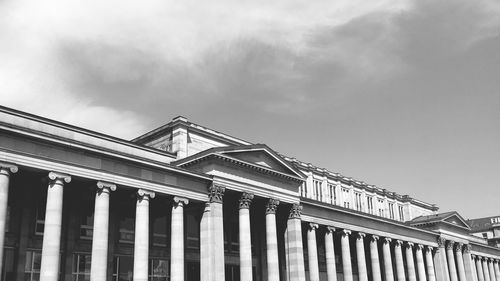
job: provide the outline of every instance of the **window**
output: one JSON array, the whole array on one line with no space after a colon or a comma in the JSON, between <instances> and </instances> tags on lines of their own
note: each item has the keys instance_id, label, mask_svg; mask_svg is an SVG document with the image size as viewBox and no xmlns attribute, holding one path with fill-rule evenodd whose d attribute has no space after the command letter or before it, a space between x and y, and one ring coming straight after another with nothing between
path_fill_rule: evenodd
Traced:
<instances>
[{"instance_id":1,"label":"window","mask_svg":"<svg viewBox=\"0 0 500 281\"><path fill-rule=\"evenodd\" d=\"M358 192L355 192L355 209L358 211L362 211L362 194Z\"/></svg>"},{"instance_id":2,"label":"window","mask_svg":"<svg viewBox=\"0 0 500 281\"><path fill-rule=\"evenodd\" d=\"M315 199L321 201L323 200L323 194L321 186L321 181L317 180L313 180L314 189L315 193Z\"/></svg>"},{"instance_id":3,"label":"window","mask_svg":"<svg viewBox=\"0 0 500 281\"><path fill-rule=\"evenodd\" d=\"M90 280L91 255L89 254L74 254L73 257L73 270L72 268L73 281L85 281Z\"/></svg>"},{"instance_id":4,"label":"window","mask_svg":"<svg viewBox=\"0 0 500 281\"><path fill-rule=\"evenodd\" d=\"M343 202L344 200L343 204L345 208L350 208L350 202L349 189L345 188L342 188Z\"/></svg>"},{"instance_id":5,"label":"window","mask_svg":"<svg viewBox=\"0 0 500 281\"><path fill-rule=\"evenodd\" d=\"M15 274L16 272L14 266L14 258L15 252L13 248L4 248L3 270L3 271L0 279L4 281L15 280Z\"/></svg>"},{"instance_id":6,"label":"window","mask_svg":"<svg viewBox=\"0 0 500 281\"><path fill-rule=\"evenodd\" d=\"M152 242L154 246L167 246L167 217L165 214L164 216L160 216L154 217L152 223L153 233Z\"/></svg>"},{"instance_id":7,"label":"window","mask_svg":"<svg viewBox=\"0 0 500 281\"><path fill-rule=\"evenodd\" d=\"M394 204L395 203L390 203L388 204L389 208L389 215L390 219L395 219Z\"/></svg>"},{"instance_id":8,"label":"window","mask_svg":"<svg viewBox=\"0 0 500 281\"><path fill-rule=\"evenodd\" d=\"M328 184L329 193L330 197L330 203L332 204L336 204L336 190L335 185L332 184Z\"/></svg>"},{"instance_id":9,"label":"window","mask_svg":"<svg viewBox=\"0 0 500 281\"><path fill-rule=\"evenodd\" d=\"M378 199L378 215L382 217L385 217L384 210L384 200L382 199Z\"/></svg>"},{"instance_id":10,"label":"window","mask_svg":"<svg viewBox=\"0 0 500 281\"><path fill-rule=\"evenodd\" d=\"M374 197L370 196L365 197L367 198L367 205L368 213L370 214L374 214L373 198Z\"/></svg>"},{"instance_id":11,"label":"window","mask_svg":"<svg viewBox=\"0 0 500 281\"><path fill-rule=\"evenodd\" d=\"M224 248L225 252L231 252L235 253L239 252L239 230L238 215L233 215L226 217L226 221L224 223Z\"/></svg>"},{"instance_id":12,"label":"window","mask_svg":"<svg viewBox=\"0 0 500 281\"><path fill-rule=\"evenodd\" d=\"M149 259L149 272L148 277L149 281L165 281L169 280L169 264L167 260L163 259L158 259L152 258L154 259Z\"/></svg>"},{"instance_id":13,"label":"window","mask_svg":"<svg viewBox=\"0 0 500 281\"><path fill-rule=\"evenodd\" d=\"M404 221L405 220L404 217L404 209L402 205L398 205L399 219L400 221Z\"/></svg>"},{"instance_id":14,"label":"window","mask_svg":"<svg viewBox=\"0 0 500 281\"><path fill-rule=\"evenodd\" d=\"M131 281L133 277L133 257L127 256L115 256L114 259L113 271L113 275L112 280L115 281Z\"/></svg>"},{"instance_id":15,"label":"window","mask_svg":"<svg viewBox=\"0 0 500 281\"><path fill-rule=\"evenodd\" d=\"M306 185L304 182L302 185L301 183L300 189L300 193L302 197L307 197L307 190Z\"/></svg>"},{"instance_id":16,"label":"window","mask_svg":"<svg viewBox=\"0 0 500 281\"><path fill-rule=\"evenodd\" d=\"M198 249L199 247L199 226L200 226L199 222L196 218L194 214L186 213L186 241L186 248L191 249Z\"/></svg>"},{"instance_id":17,"label":"window","mask_svg":"<svg viewBox=\"0 0 500 281\"><path fill-rule=\"evenodd\" d=\"M486 233L482 233L483 238L488 238L488 234Z\"/></svg>"},{"instance_id":18,"label":"window","mask_svg":"<svg viewBox=\"0 0 500 281\"><path fill-rule=\"evenodd\" d=\"M26 254L26 258L24 274L25 278L23 279L26 281L37 281L40 279L41 257L41 252L35 251L27 251Z\"/></svg>"},{"instance_id":19,"label":"window","mask_svg":"<svg viewBox=\"0 0 500 281\"><path fill-rule=\"evenodd\" d=\"M82 219L80 227L80 238L85 239L92 239L93 235L93 230L94 214L92 213L85 213L87 214L82 214Z\"/></svg>"},{"instance_id":20,"label":"window","mask_svg":"<svg viewBox=\"0 0 500 281\"><path fill-rule=\"evenodd\" d=\"M43 235L44 231L45 214L46 204L46 194L42 199L38 201L38 205L36 211L35 233L37 235Z\"/></svg>"},{"instance_id":21,"label":"window","mask_svg":"<svg viewBox=\"0 0 500 281\"><path fill-rule=\"evenodd\" d=\"M240 270L239 265L225 265L225 280L228 281L240 281Z\"/></svg>"}]
</instances>

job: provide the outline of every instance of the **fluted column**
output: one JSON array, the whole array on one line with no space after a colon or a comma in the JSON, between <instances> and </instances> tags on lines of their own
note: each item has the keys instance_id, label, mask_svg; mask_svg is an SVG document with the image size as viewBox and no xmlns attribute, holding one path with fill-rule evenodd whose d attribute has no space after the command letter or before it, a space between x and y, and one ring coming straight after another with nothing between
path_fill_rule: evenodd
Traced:
<instances>
[{"instance_id":1,"label":"fluted column","mask_svg":"<svg viewBox=\"0 0 500 281\"><path fill-rule=\"evenodd\" d=\"M47 192L47 199L44 230L42 252L42 257L40 273L40 281L58 281L60 256L61 236L62 217L63 205L63 188L65 183L69 183L71 180L71 176L54 172L49 172L49 180L50 180Z\"/></svg>"},{"instance_id":2,"label":"fluted column","mask_svg":"<svg viewBox=\"0 0 500 281\"><path fill-rule=\"evenodd\" d=\"M394 243L394 251L396 266L396 270L397 280L400 281L405 281L406 279L403 260L402 251L401 246L402 248L403 241L397 239Z\"/></svg>"},{"instance_id":3,"label":"fluted column","mask_svg":"<svg viewBox=\"0 0 500 281\"><path fill-rule=\"evenodd\" d=\"M405 246L406 261L407 265L408 277L409 281L417 281L417 278L415 269L415 265L413 255L413 246L414 244L410 242L407 242Z\"/></svg>"},{"instance_id":4,"label":"fluted column","mask_svg":"<svg viewBox=\"0 0 500 281\"><path fill-rule=\"evenodd\" d=\"M252 273L252 252L251 237L250 214L250 204L254 197L254 195L250 193L243 193L240 198L239 203L239 232L240 254L240 281L253 281Z\"/></svg>"},{"instance_id":5,"label":"fluted column","mask_svg":"<svg viewBox=\"0 0 500 281\"><path fill-rule=\"evenodd\" d=\"M149 205L150 198L155 198L155 193L147 190L139 189L137 192L136 208L135 229L134 252L134 257L133 280L136 281L148 281L148 270L149 248Z\"/></svg>"},{"instance_id":6,"label":"fluted column","mask_svg":"<svg viewBox=\"0 0 500 281\"><path fill-rule=\"evenodd\" d=\"M381 271L380 264L378 248L378 243L379 237L375 235L371 235L370 238L370 257L373 281L382 281Z\"/></svg>"},{"instance_id":7,"label":"fluted column","mask_svg":"<svg viewBox=\"0 0 500 281\"><path fill-rule=\"evenodd\" d=\"M462 252L463 244L461 243L456 243L455 246L456 264L457 264L458 272L458 276L460 281L467 281L466 278L465 268L463 256Z\"/></svg>"},{"instance_id":8,"label":"fluted column","mask_svg":"<svg viewBox=\"0 0 500 281\"><path fill-rule=\"evenodd\" d=\"M91 281L107 281L108 250L109 222L109 208L110 192L116 190L116 185L110 183L99 181L97 183L97 187L95 199L94 218L93 230L92 247L91 272L90 277Z\"/></svg>"},{"instance_id":9,"label":"fluted column","mask_svg":"<svg viewBox=\"0 0 500 281\"><path fill-rule=\"evenodd\" d=\"M488 258L483 258L482 260L482 264L484 276L485 281L492 281L490 277L490 275L488 265Z\"/></svg>"},{"instance_id":10,"label":"fluted column","mask_svg":"<svg viewBox=\"0 0 500 281\"><path fill-rule=\"evenodd\" d=\"M487 261L490 276L490 280L492 281L496 281L495 271L493 265L493 260L490 258L488 258Z\"/></svg>"},{"instance_id":11,"label":"fluted column","mask_svg":"<svg viewBox=\"0 0 500 281\"><path fill-rule=\"evenodd\" d=\"M335 256L334 243L334 238L335 228L330 226L326 228L325 239L325 250L326 260L327 276L327 280L330 281L337 281L336 264Z\"/></svg>"},{"instance_id":12,"label":"fluted column","mask_svg":"<svg viewBox=\"0 0 500 281\"><path fill-rule=\"evenodd\" d=\"M479 256L476 256L476 267L478 279L478 281L485 281L485 275L483 271L483 267L481 259L483 259Z\"/></svg>"},{"instance_id":13,"label":"fluted column","mask_svg":"<svg viewBox=\"0 0 500 281\"><path fill-rule=\"evenodd\" d=\"M453 281L458 281L457 271L456 270L455 259L453 250L455 242L451 241L447 241L449 242L446 245L446 251L448 264L448 268L450 276L450 280Z\"/></svg>"},{"instance_id":14,"label":"fluted column","mask_svg":"<svg viewBox=\"0 0 500 281\"><path fill-rule=\"evenodd\" d=\"M385 281L394 281L394 274L393 270L391 252L390 245L392 240L389 238L385 237L382 242L383 242L382 248L383 252L384 269L385 275Z\"/></svg>"},{"instance_id":15,"label":"fluted column","mask_svg":"<svg viewBox=\"0 0 500 281\"><path fill-rule=\"evenodd\" d=\"M276 218L276 210L279 204L279 200L270 198L266 206L266 234L267 256L268 281L280 281L279 268L278 244L277 241Z\"/></svg>"},{"instance_id":16,"label":"fluted column","mask_svg":"<svg viewBox=\"0 0 500 281\"><path fill-rule=\"evenodd\" d=\"M301 214L302 206L297 204L293 204L290 211L287 223L287 232L286 237L287 241L288 265L287 269L288 271L288 281L305 281L305 271L302 241Z\"/></svg>"},{"instance_id":17,"label":"fluted column","mask_svg":"<svg viewBox=\"0 0 500 281\"><path fill-rule=\"evenodd\" d=\"M184 206L188 204L189 202L188 198L174 197L172 206L171 229L171 250L170 273L171 281L184 281L184 268L185 267L184 254Z\"/></svg>"},{"instance_id":18,"label":"fluted column","mask_svg":"<svg viewBox=\"0 0 500 281\"><path fill-rule=\"evenodd\" d=\"M18 171L18 167L12 164L0 162L0 273L2 272L3 262L3 255L5 235L5 228L7 216L8 198L9 185L10 175Z\"/></svg>"},{"instance_id":19,"label":"fluted column","mask_svg":"<svg viewBox=\"0 0 500 281\"><path fill-rule=\"evenodd\" d=\"M364 244L364 240L365 234L359 231L356 235L356 255L357 259L358 275L359 281L368 281L367 269L366 262Z\"/></svg>"},{"instance_id":20,"label":"fluted column","mask_svg":"<svg viewBox=\"0 0 500 281\"><path fill-rule=\"evenodd\" d=\"M497 281L500 281L500 271L499 262L498 260L494 260L494 267L496 278Z\"/></svg>"},{"instance_id":21,"label":"fluted column","mask_svg":"<svg viewBox=\"0 0 500 281\"><path fill-rule=\"evenodd\" d=\"M448 269L448 264L446 256L446 250L445 248L446 244L446 240L444 237L438 236L437 241L438 247L436 248L436 252L434 256L434 263L436 276L436 280L439 281L450 281L450 275Z\"/></svg>"},{"instance_id":22,"label":"fluted column","mask_svg":"<svg viewBox=\"0 0 500 281\"><path fill-rule=\"evenodd\" d=\"M468 281L477 281L477 275L474 262L473 261L470 253L471 247L468 243L464 247L463 260L465 275L465 279Z\"/></svg>"},{"instance_id":23,"label":"fluted column","mask_svg":"<svg viewBox=\"0 0 500 281\"><path fill-rule=\"evenodd\" d=\"M427 280L425 270L425 264L423 258L423 245L419 244L418 243L415 247L415 253L417 268L418 280L421 281L425 281Z\"/></svg>"},{"instance_id":24,"label":"fluted column","mask_svg":"<svg viewBox=\"0 0 500 281\"><path fill-rule=\"evenodd\" d=\"M436 281L435 269L434 265L434 261L432 253L433 249L432 247L427 246L425 249L426 268L427 268L428 281Z\"/></svg>"},{"instance_id":25,"label":"fluted column","mask_svg":"<svg viewBox=\"0 0 500 281\"><path fill-rule=\"evenodd\" d=\"M346 230L345 229L340 232L341 238L341 243L342 263L343 269L344 281L353 281L352 267L351 262L351 257L350 250L349 237L352 231Z\"/></svg>"},{"instance_id":26,"label":"fluted column","mask_svg":"<svg viewBox=\"0 0 500 281\"><path fill-rule=\"evenodd\" d=\"M309 223L308 228L307 237L308 253L309 275L309 280L312 281L319 281L319 269L317 249L316 238L316 230L318 227L318 225L313 223Z\"/></svg>"}]
</instances>

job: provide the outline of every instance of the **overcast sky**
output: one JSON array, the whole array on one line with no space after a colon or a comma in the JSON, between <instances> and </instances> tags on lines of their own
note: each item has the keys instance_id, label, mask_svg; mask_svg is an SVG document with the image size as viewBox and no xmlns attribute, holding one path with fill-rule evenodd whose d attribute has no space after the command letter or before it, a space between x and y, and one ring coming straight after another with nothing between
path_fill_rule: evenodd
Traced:
<instances>
[{"instance_id":1,"label":"overcast sky","mask_svg":"<svg viewBox=\"0 0 500 281\"><path fill-rule=\"evenodd\" d=\"M387 1L333 0L173 1L75 0L53 1L3 0L0 4L0 104L119 137L130 139L171 120L174 116L183 115L193 122L257 143L265 143L279 152L336 172L438 205L442 211L457 210L466 218L500 215L500 34L500 2L495 0L399 0Z\"/></svg>"}]
</instances>

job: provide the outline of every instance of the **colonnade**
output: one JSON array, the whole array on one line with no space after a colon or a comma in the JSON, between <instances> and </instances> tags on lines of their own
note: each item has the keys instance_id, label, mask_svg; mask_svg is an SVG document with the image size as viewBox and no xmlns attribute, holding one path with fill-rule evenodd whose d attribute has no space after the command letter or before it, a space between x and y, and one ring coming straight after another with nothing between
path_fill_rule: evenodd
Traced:
<instances>
[{"instance_id":1,"label":"colonnade","mask_svg":"<svg viewBox=\"0 0 500 281\"><path fill-rule=\"evenodd\" d=\"M491 258L478 255L470 255L472 260L471 265L472 274L475 279L472 280L476 281L500 281L500 261L496 259Z\"/></svg>"}]
</instances>

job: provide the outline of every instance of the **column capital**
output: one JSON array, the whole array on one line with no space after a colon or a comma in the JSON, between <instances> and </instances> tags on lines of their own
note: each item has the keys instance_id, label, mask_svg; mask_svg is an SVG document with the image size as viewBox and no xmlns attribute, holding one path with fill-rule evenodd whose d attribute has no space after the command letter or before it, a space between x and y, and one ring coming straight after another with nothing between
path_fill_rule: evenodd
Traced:
<instances>
[{"instance_id":1,"label":"column capital","mask_svg":"<svg viewBox=\"0 0 500 281\"><path fill-rule=\"evenodd\" d=\"M439 248L444 248L447 240L443 237L442 236L438 236L437 239L437 243Z\"/></svg>"},{"instance_id":2,"label":"column capital","mask_svg":"<svg viewBox=\"0 0 500 281\"><path fill-rule=\"evenodd\" d=\"M406 248L412 249L414 245L414 243L410 242L406 242L405 245Z\"/></svg>"},{"instance_id":3,"label":"column capital","mask_svg":"<svg viewBox=\"0 0 500 281\"><path fill-rule=\"evenodd\" d=\"M446 245L446 249L449 250L453 250L455 243L456 242L449 240L451 241L447 241Z\"/></svg>"},{"instance_id":4,"label":"column capital","mask_svg":"<svg viewBox=\"0 0 500 281\"><path fill-rule=\"evenodd\" d=\"M477 256L473 254L471 254L471 258L472 260L476 260Z\"/></svg>"},{"instance_id":5,"label":"column capital","mask_svg":"<svg viewBox=\"0 0 500 281\"><path fill-rule=\"evenodd\" d=\"M360 239L361 241L365 236L366 238L366 234L362 232L357 232L356 235L356 239Z\"/></svg>"},{"instance_id":6,"label":"column capital","mask_svg":"<svg viewBox=\"0 0 500 281\"><path fill-rule=\"evenodd\" d=\"M2 174L9 175L17 172L18 170L18 166L14 164L4 162L0 162L0 174Z\"/></svg>"},{"instance_id":7,"label":"column capital","mask_svg":"<svg viewBox=\"0 0 500 281\"><path fill-rule=\"evenodd\" d=\"M463 243L458 242L456 243L455 243L454 247L454 251L457 252L461 252L463 247Z\"/></svg>"},{"instance_id":8,"label":"column capital","mask_svg":"<svg viewBox=\"0 0 500 281\"><path fill-rule=\"evenodd\" d=\"M279 200L274 198L270 198L266 204L266 215L269 214L275 214L278 207L280 203L280 201Z\"/></svg>"},{"instance_id":9,"label":"column capital","mask_svg":"<svg viewBox=\"0 0 500 281\"><path fill-rule=\"evenodd\" d=\"M470 244L465 244L464 247L464 251L465 253L469 253L471 252L471 248L472 248Z\"/></svg>"},{"instance_id":10,"label":"column capital","mask_svg":"<svg viewBox=\"0 0 500 281\"><path fill-rule=\"evenodd\" d=\"M48 177L49 178L51 182L55 182L60 184L69 183L71 182L71 176L66 174L55 172L49 172Z\"/></svg>"},{"instance_id":11,"label":"column capital","mask_svg":"<svg viewBox=\"0 0 500 281\"><path fill-rule=\"evenodd\" d=\"M138 198L142 200L148 198L154 198L155 196L155 192L150 191L143 189L139 189L138 188L137 193Z\"/></svg>"},{"instance_id":12,"label":"column capital","mask_svg":"<svg viewBox=\"0 0 500 281\"><path fill-rule=\"evenodd\" d=\"M420 244L416 244L415 246L415 250L423 251L422 250L424 249L424 245Z\"/></svg>"},{"instance_id":13,"label":"column capital","mask_svg":"<svg viewBox=\"0 0 500 281\"><path fill-rule=\"evenodd\" d=\"M212 203L222 203L223 201L223 196L225 191L225 187L221 185L216 184L212 184L212 185L208 187L208 192L209 202Z\"/></svg>"},{"instance_id":14,"label":"column capital","mask_svg":"<svg viewBox=\"0 0 500 281\"><path fill-rule=\"evenodd\" d=\"M309 223L308 226L309 230L313 230L313 231L317 229L318 229L319 225L315 223Z\"/></svg>"},{"instance_id":15,"label":"column capital","mask_svg":"<svg viewBox=\"0 0 500 281\"><path fill-rule=\"evenodd\" d=\"M302 206L298 204L293 204L290 210L289 217L289 219L299 219L301 218Z\"/></svg>"},{"instance_id":16,"label":"column capital","mask_svg":"<svg viewBox=\"0 0 500 281\"><path fill-rule=\"evenodd\" d=\"M431 246L425 246L425 251L428 252L432 253L433 249L435 249Z\"/></svg>"},{"instance_id":17,"label":"column capital","mask_svg":"<svg viewBox=\"0 0 500 281\"><path fill-rule=\"evenodd\" d=\"M189 199L181 197L175 196L174 195L173 200L174 206L184 206L188 204L189 204Z\"/></svg>"},{"instance_id":18,"label":"column capital","mask_svg":"<svg viewBox=\"0 0 500 281\"><path fill-rule=\"evenodd\" d=\"M331 234L335 233L336 229L335 227L331 226L327 226L326 228L326 232L329 233L333 233Z\"/></svg>"},{"instance_id":19,"label":"column capital","mask_svg":"<svg viewBox=\"0 0 500 281\"><path fill-rule=\"evenodd\" d=\"M394 241L394 246L396 247L400 247L402 246L404 242L401 240L398 239Z\"/></svg>"},{"instance_id":20,"label":"column capital","mask_svg":"<svg viewBox=\"0 0 500 281\"><path fill-rule=\"evenodd\" d=\"M339 232L342 237L345 236L347 237L348 236L351 234L351 231L346 229L343 229Z\"/></svg>"},{"instance_id":21,"label":"column capital","mask_svg":"<svg viewBox=\"0 0 500 281\"><path fill-rule=\"evenodd\" d=\"M382 242L385 244L390 244L392 241L392 239L388 237L383 237Z\"/></svg>"},{"instance_id":22,"label":"column capital","mask_svg":"<svg viewBox=\"0 0 500 281\"><path fill-rule=\"evenodd\" d=\"M116 185L112 183L102 181L98 181L97 184L96 184L99 191L97 192L104 192L109 193L111 191L115 191L116 189Z\"/></svg>"},{"instance_id":23,"label":"column capital","mask_svg":"<svg viewBox=\"0 0 500 281\"><path fill-rule=\"evenodd\" d=\"M370 241L373 242L377 242L379 240L379 236L375 235L370 235Z\"/></svg>"},{"instance_id":24,"label":"column capital","mask_svg":"<svg viewBox=\"0 0 500 281\"><path fill-rule=\"evenodd\" d=\"M239 200L239 209L249 209L250 207L251 201L253 200L254 196L254 194L252 193L243 192Z\"/></svg>"}]
</instances>

